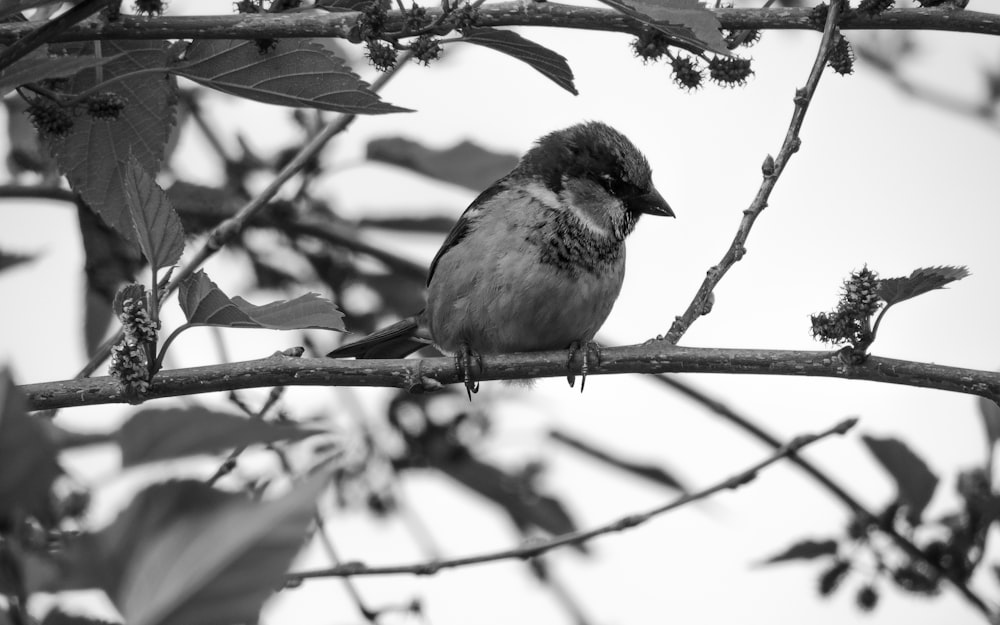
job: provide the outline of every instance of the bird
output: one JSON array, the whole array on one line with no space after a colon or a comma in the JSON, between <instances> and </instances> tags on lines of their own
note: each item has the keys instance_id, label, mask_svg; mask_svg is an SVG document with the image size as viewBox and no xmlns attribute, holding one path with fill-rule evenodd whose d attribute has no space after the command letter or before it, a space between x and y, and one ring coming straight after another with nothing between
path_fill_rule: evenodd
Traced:
<instances>
[{"instance_id":1,"label":"bird","mask_svg":"<svg viewBox=\"0 0 1000 625\"><path fill-rule=\"evenodd\" d=\"M429 344L455 356L470 397L479 384L471 379L471 361L476 358L482 371L482 356L504 353L569 349L569 364L577 350L584 348L583 385L585 381L588 351L597 345L592 340L609 315L622 287L625 267L625 241L642 214L675 217L673 210L653 185L651 168L645 156L625 135L601 121L586 121L544 135L525 153L513 170L478 195L455 223L430 265L423 311L330 352L328 357L402 358Z\"/></svg>"}]
</instances>

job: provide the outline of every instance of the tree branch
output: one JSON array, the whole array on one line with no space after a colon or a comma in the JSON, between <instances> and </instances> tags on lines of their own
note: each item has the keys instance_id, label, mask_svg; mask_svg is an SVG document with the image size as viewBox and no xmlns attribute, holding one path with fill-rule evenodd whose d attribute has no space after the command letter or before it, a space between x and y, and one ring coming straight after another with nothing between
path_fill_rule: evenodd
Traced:
<instances>
[{"instance_id":1,"label":"tree branch","mask_svg":"<svg viewBox=\"0 0 1000 625\"><path fill-rule=\"evenodd\" d=\"M687 372L820 377L863 380L950 391L1000 399L1000 373L871 356L863 364L852 364L836 352L699 348L652 344L602 349L600 363L588 363L588 375L631 373L674 373ZM395 360L345 360L321 358L291 358L278 354L265 359L158 372L144 400L247 388L279 386L359 386L394 387L420 392L464 381L453 357ZM35 410L124 402L129 400L113 377L101 377L24 385L20 389L27 395L30 409ZM568 368L565 351L484 356L483 368L475 378L485 380L561 377L571 373L579 375L582 358L578 354Z\"/></svg>"},{"instance_id":2,"label":"tree branch","mask_svg":"<svg viewBox=\"0 0 1000 625\"><path fill-rule=\"evenodd\" d=\"M356 12L322 13L314 11L239 15L142 17L122 15L118 20L110 22L94 20L74 27L54 37L52 41L82 41L102 39L169 39L173 38L236 39L324 37L347 38L360 13ZM643 25L614 10L573 6L550 2L507 1L480 6L477 24L481 26L527 26L558 27L639 34L643 29ZM1000 15L973 11L932 8L892 9L874 17L854 12L845 15L838 27L845 30L935 30L1000 35ZM816 30L809 8L769 8L765 9L711 9L725 29L800 30ZM8 44L36 30L38 26L28 23L0 24L0 43ZM399 11L389 11L388 28L397 30L405 19ZM441 16L440 7L428 6L427 16L433 20Z\"/></svg>"},{"instance_id":3,"label":"tree branch","mask_svg":"<svg viewBox=\"0 0 1000 625\"><path fill-rule=\"evenodd\" d=\"M307 579L364 575L410 574L427 575L446 569L507 559L530 559L561 546L581 544L601 535L622 531L642 524L665 513L710 496L724 490L735 489L754 480L761 470L813 443L835 434L844 434L856 424L856 419L848 419L821 433L799 436L780 448L775 453L744 471L702 490L682 496L669 503L642 513L630 515L594 529L563 534L546 540L531 541L517 548L469 557L407 565L372 567L356 562L348 563L325 569L292 573L286 576L286 583L296 583Z\"/></svg>"},{"instance_id":4,"label":"tree branch","mask_svg":"<svg viewBox=\"0 0 1000 625\"><path fill-rule=\"evenodd\" d=\"M844 2L840 0L832 0L828 10L822 39L805 86L796 90L794 98L794 110L784 139L776 157L766 156L762 170L762 180L757 193L750 206L743 211L743 216L733 240L720 262L708 270L702 284L683 314L675 318L665 338L670 344L676 344L696 320L711 310L714 289L731 267L746 255L746 241L757 218L767 206L771 194L792 155L798 151L801 145L799 134L811 100L814 95L835 41L834 36Z\"/></svg>"}]
</instances>

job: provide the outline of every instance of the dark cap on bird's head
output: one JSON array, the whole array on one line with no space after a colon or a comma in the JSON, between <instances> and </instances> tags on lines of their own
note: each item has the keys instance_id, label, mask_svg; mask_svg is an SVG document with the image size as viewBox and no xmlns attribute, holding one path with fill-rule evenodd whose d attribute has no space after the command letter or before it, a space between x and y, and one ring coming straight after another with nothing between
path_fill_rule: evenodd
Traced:
<instances>
[{"instance_id":1,"label":"dark cap on bird's head","mask_svg":"<svg viewBox=\"0 0 1000 625\"><path fill-rule=\"evenodd\" d=\"M582 177L592 179L621 200L630 212L674 217L672 209L653 186L651 169L645 157L629 139L613 128L601 122L592 121L578 124L544 135L531 150L525 154L517 168L522 174L541 179L552 190L558 193L562 188L564 178Z\"/></svg>"}]
</instances>

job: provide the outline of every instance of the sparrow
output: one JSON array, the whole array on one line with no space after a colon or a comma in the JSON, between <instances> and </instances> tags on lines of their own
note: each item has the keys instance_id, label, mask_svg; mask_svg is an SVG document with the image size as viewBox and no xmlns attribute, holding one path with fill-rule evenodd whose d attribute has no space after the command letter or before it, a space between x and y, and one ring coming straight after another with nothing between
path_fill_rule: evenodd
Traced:
<instances>
[{"instance_id":1,"label":"sparrow","mask_svg":"<svg viewBox=\"0 0 1000 625\"><path fill-rule=\"evenodd\" d=\"M520 160L516 167L478 196L458 219L430 264L424 311L328 353L328 357L401 358L431 343L445 353L455 354L470 396L479 388L470 375L472 357L477 359L482 370L481 356L504 353L570 349L569 360L584 345L584 383L588 352L621 291L625 266L625 241L642 214L674 217L674 212L652 184L650 164L636 146L618 131L601 122L585 122L542 136Z\"/></svg>"}]
</instances>

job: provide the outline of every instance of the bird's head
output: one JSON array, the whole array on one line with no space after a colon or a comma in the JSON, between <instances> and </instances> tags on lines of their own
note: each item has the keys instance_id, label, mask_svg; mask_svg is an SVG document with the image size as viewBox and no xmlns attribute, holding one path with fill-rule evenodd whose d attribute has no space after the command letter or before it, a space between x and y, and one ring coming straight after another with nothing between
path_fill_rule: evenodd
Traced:
<instances>
[{"instance_id":1,"label":"bird's head","mask_svg":"<svg viewBox=\"0 0 1000 625\"><path fill-rule=\"evenodd\" d=\"M623 212L624 225L629 231L640 214L674 216L673 211L653 185L650 167L646 159L630 140L616 130L601 122L586 122L544 135L523 158L519 167L520 173L541 181L549 189L561 197L569 192L581 202L605 211L616 209ZM618 222L617 215L611 215L612 222ZM609 201L608 195L618 201Z\"/></svg>"}]
</instances>

